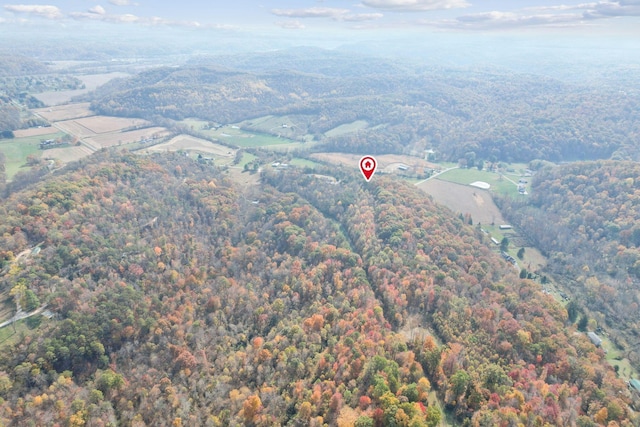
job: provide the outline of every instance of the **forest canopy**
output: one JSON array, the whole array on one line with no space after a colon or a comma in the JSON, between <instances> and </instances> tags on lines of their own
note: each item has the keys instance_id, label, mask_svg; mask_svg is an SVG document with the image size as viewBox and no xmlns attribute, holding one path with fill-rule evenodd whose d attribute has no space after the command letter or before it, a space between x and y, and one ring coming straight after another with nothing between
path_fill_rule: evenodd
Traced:
<instances>
[{"instance_id":1,"label":"forest canopy","mask_svg":"<svg viewBox=\"0 0 640 427\"><path fill-rule=\"evenodd\" d=\"M178 155L139 156L103 151L4 200L0 206L1 287L24 286L13 293L19 297L29 291L57 315L0 355L0 417L6 425L24 425L30 418L52 423L157 425L158 421L180 425L313 425L349 423L360 425L437 425L442 413L429 395L435 393L460 422L470 425L564 425L614 422L628 426L631 418L625 387L599 350L567 323L567 311L490 250L483 234L409 185L383 178L367 184L350 172L335 170L342 180L328 193L324 181L295 169L263 174L260 187L240 188L219 169ZM39 254L16 260L16 255L39 244Z\"/></svg>"}]
</instances>

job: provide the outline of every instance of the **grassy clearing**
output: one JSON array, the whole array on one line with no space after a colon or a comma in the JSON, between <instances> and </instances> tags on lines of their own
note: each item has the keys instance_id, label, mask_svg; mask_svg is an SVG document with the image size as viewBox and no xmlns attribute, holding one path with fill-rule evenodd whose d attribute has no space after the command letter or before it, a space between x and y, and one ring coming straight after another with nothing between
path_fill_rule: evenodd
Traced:
<instances>
[{"instance_id":1,"label":"grassy clearing","mask_svg":"<svg viewBox=\"0 0 640 427\"><path fill-rule=\"evenodd\" d=\"M32 154L36 154L39 156L42 152L39 148L40 140L53 139L64 136L64 133L59 132L46 135L9 139L0 139L0 150L6 155L6 171L7 179L11 180L14 175L26 165L27 157Z\"/></svg>"},{"instance_id":2,"label":"grassy clearing","mask_svg":"<svg viewBox=\"0 0 640 427\"><path fill-rule=\"evenodd\" d=\"M245 151L241 160L238 164L239 167L244 168L245 165L252 162L258 158L254 155L250 153L246 153Z\"/></svg>"},{"instance_id":3,"label":"grassy clearing","mask_svg":"<svg viewBox=\"0 0 640 427\"><path fill-rule=\"evenodd\" d=\"M275 116L269 115L262 117L243 121L238 124L239 126L257 133L277 134L284 138L293 139L300 136L301 130L290 116Z\"/></svg>"},{"instance_id":4,"label":"grassy clearing","mask_svg":"<svg viewBox=\"0 0 640 427\"><path fill-rule=\"evenodd\" d=\"M358 131L359 130L366 129L369 125L368 121L362 120L358 120L351 123L341 125L326 132L325 131L325 136L330 137L334 137L339 136Z\"/></svg>"},{"instance_id":5,"label":"grassy clearing","mask_svg":"<svg viewBox=\"0 0 640 427\"><path fill-rule=\"evenodd\" d=\"M1 348L15 344L20 341L21 337L31 334L33 330L28 327L26 323L27 319L23 319L18 321L13 324L0 329L0 348ZM41 325L38 327L42 327L48 319L43 317ZM15 326L15 332L14 329L14 324Z\"/></svg>"},{"instance_id":6,"label":"grassy clearing","mask_svg":"<svg viewBox=\"0 0 640 427\"><path fill-rule=\"evenodd\" d=\"M628 359L624 356L624 352L617 349L615 345L605 336L599 335L602 340L602 347L606 352L605 359L615 368L617 366L619 377L627 381L633 378L639 378L638 372L630 363Z\"/></svg>"}]
</instances>

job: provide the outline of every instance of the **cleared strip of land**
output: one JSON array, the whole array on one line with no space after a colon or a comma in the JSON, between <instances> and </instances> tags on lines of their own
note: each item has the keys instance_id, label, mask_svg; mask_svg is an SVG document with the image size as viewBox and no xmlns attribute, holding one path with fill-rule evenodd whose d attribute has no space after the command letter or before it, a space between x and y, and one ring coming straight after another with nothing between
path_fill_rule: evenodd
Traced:
<instances>
[{"instance_id":1,"label":"cleared strip of land","mask_svg":"<svg viewBox=\"0 0 640 427\"><path fill-rule=\"evenodd\" d=\"M75 120L75 122L95 133L99 134L119 131L125 129L131 129L144 126L148 126L152 123L142 119L104 116L94 116Z\"/></svg>"}]
</instances>

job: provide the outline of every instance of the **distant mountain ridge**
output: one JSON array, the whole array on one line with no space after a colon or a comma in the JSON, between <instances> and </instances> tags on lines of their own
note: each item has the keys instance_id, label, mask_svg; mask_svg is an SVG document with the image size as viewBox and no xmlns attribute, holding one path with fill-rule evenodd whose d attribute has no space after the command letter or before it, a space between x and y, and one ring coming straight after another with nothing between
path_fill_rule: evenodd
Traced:
<instances>
[{"instance_id":1,"label":"distant mountain ridge","mask_svg":"<svg viewBox=\"0 0 640 427\"><path fill-rule=\"evenodd\" d=\"M360 153L391 152L395 153L436 149L444 158L456 161L472 150L479 158L509 161L527 161L537 158L555 161L610 158L640 158L633 136L640 132L640 120L635 112L640 105L640 92L632 90L625 94L614 88L570 85L550 78L486 70L426 68L414 69L385 60L316 49L300 49L239 56L205 57L194 58L185 67L155 69L143 72L127 80L114 81L94 92L92 107L99 113L149 118L162 117L177 120L192 117L223 123L232 123L267 115L286 115L296 120L298 136L314 135L326 149ZM328 137L323 134L336 126L364 119L370 126L357 134Z\"/></svg>"}]
</instances>

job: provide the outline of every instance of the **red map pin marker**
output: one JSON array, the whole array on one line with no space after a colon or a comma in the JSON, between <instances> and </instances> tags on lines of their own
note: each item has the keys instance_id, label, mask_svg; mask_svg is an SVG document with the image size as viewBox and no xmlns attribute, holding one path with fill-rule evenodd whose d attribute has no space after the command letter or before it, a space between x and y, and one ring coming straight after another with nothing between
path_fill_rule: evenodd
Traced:
<instances>
[{"instance_id":1,"label":"red map pin marker","mask_svg":"<svg viewBox=\"0 0 640 427\"><path fill-rule=\"evenodd\" d=\"M376 160L371 156L364 156L360 161L360 170L368 183L375 172L377 164Z\"/></svg>"}]
</instances>

